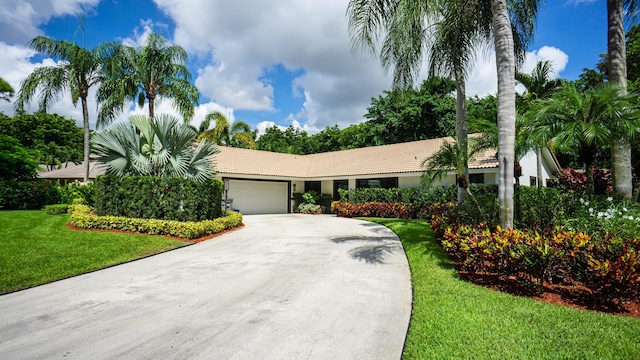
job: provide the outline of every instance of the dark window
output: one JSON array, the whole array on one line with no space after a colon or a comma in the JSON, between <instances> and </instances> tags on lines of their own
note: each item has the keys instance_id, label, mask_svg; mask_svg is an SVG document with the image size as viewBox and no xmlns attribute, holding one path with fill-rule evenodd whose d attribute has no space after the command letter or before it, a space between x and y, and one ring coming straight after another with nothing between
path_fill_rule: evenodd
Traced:
<instances>
[{"instance_id":1,"label":"dark window","mask_svg":"<svg viewBox=\"0 0 640 360\"><path fill-rule=\"evenodd\" d=\"M484 173L479 173L481 174L471 174L469 175L469 179L471 184L484 184Z\"/></svg>"},{"instance_id":2,"label":"dark window","mask_svg":"<svg viewBox=\"0 0 640 360\"><path fill-rule=\"evenodd\" d=\"M388 178L368 179L357 179L356 184L356 188L398 188L398 180L397 176L392 178Z\"/></svg>"},{"instance_id":3,"label":"dark window","mask_svg":"<svg viewBox=\"0 0 640 360\"><path fill-rule=\"evenodd\" d=\"M334 201L338 201L340 199L340 195L339 194L338 189L341 189L348 190L348 180L334 180L333 185L333 199Z\"/></svg>"},{"instance_id":4,"label":"dark window","mask_svg":"<svg viewBox=\"0 0 640 360\"><path fill-rule=\"evenodd\" d=\"M530 186L537 186L537 178L534 176L530 176Z\"/></svg>"},{"instance_id":5,"label":"dark window","mask_svg":"<svg viewBox=\"0 0 640 360\"><path fill-rule=\"evenodd\" d=\"M317 194L321 194L321 182L319 181L305 181L305 187L304 192L313 191L317 192Z\"/></svg>"}]
</instances>

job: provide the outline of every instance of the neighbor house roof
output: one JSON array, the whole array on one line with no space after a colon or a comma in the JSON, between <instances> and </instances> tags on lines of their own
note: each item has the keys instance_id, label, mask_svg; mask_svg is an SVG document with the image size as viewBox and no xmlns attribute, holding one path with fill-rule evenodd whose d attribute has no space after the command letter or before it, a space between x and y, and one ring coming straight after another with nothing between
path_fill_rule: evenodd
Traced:
<instances>
[{"instance_id":1,"label":"neighbor house roof","mask_svg":"<svg viewBox=\"0 0 640 360\"><path fill-rule=\"evenodd\" d=\"M49 171L42 171L38 173L38 177L42 178L51 179L57 179L70 181L71 180L84 180L84 168L82 163L78 164L69 164L66 167ZM89 173L89 179L95 179L99 175L101 175L105 173L106 166L95 162L90 162Z\"/></svg>"},{"instance_id":2,"label":"neighbor house roof","mask_svg":"<svg viewBox=\"0 0 640 360\"><path fill-rule=\"evenodd\" d=\"M330 177L411 173L419 173L423 171L422 163L439 149L443 143L453 141L451 137L394 144L307 155L296 155L220 146L220 153L216 155L216 171L224 176L243 175L277 177L304 178L321 178ZM497 168L498 164L495 150L489 149L472 158L469 164L469 169ZM83 173L82 164L66 168L40 173L41 178L69 179L83 179ZM105 169L103 165L92 163L90 178L103 174Z\"/></svg>"},{"instance_id":3,"label":"neighbor house roof","mask_svg":"<svg viewBox=\"0 0 640 360\"><path fill-rule=\"evenodd\" d=\"M304 178L314 178L346 176L411 173L419 173L424 171L422 164L424 160L432 156L441 146L445 142L454 140L451 138L434 139L387 145L307 155L295 155L227 147L221 147L220 152L217 156L217 172L225 174L274 176ZM495 150L487 150L472 159L469 165L471 169L494 168L498 166Z\"/></svg>"}]
</instances>

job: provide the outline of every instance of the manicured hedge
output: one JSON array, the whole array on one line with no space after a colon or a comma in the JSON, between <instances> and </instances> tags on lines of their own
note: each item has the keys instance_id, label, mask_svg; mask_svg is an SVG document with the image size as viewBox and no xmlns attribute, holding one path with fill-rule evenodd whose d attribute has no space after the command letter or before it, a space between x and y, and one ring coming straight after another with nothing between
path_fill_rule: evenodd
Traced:
<instances>
[{"instance_id":1,"label":"manicured hedge","mask_svg":"<svg viewBox=\"0 0 640 360\"><path fill-rule=\"evenodd\" d=\"M212 220L205 220L197 222L184 222L168 220L148 219L133 218L113 216L99 216L92 214L89 206L79 204L75 204L70 206L71 218L71 222L75 227L90 229L116 229L141 233L160 235L170 235L188 239L192 239L216 233L242 225L242 214L234 212L228 212L225 216Z\"/></svg>"},{"instance_id":2,"label":"manicured hedge","mask_svg":"<svg viewBox=\"0 0 640 360\"><path fill-rule=\"evenodd\" d=\"M210 220L220 217L222 212L221 207L223 184L221 180L209 180L203 183L188 179L134 176L127 176L122 178L110 175L104 175L96 178L95 210L98 215L105 216L118 216L132 218L186 221L195 221Z\"/></svg>"},{"instance_id":3,"label":"manicured hedge","mask_svg":"<svg viewBox=\"0 0 640 360\"><path fill-rule=\"evenodd\" d=\"M56 204L60 202L60 195L56 183L48 180L32 180L26 181L9 180L5 181L0 181L0 210L42 210L45 205Z\"/></svg>"}]
</instances>

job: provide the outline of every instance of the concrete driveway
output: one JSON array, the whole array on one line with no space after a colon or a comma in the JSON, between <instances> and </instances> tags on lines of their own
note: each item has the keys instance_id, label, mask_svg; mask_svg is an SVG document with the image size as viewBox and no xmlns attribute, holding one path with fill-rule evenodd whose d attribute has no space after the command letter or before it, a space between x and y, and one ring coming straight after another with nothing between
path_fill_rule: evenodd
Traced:
<instances>
[{"instance_id":1,"label":"concrete driveway","mask_svg":"<svg viewBox=\"0 0 640 360\"><path fill-rule=\"evenodd\" d=\"M411 311L410 273L405 255L397 236L385 227L357 220L327 216L297 215L246 215L243 229L204 242L159 255L0 297L0 358L5 359L400 359Z\"/></svg>"}]
</instances>

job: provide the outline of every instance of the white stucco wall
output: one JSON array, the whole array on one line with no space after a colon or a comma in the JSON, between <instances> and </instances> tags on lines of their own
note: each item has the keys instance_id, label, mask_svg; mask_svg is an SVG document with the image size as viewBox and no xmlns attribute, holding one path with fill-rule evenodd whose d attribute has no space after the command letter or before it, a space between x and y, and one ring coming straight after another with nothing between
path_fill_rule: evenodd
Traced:
<instances>
[{"instance_id":1,"label":"white stucco wall","mask_svg":"<svg viewBox=\"0 0 640 360\"><path fill-rule=\"evenodd\" d=\"M520 182L521 186L530 186L530 177L532 176L537 178L537 164L535 151L532 150L525 155L520 161L520 164L522 168L522 175L520 178ZM542 172L543 176L542 181L543 186L546 186L546 181L551 175L551 173L546 159L543 155L542 168Z\"/></svg>"}]
</instances>

